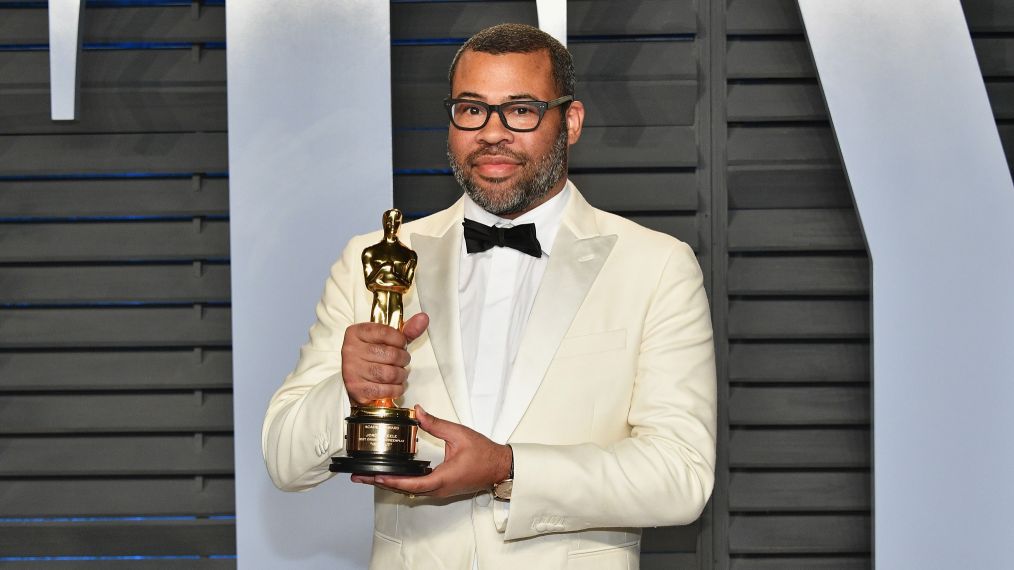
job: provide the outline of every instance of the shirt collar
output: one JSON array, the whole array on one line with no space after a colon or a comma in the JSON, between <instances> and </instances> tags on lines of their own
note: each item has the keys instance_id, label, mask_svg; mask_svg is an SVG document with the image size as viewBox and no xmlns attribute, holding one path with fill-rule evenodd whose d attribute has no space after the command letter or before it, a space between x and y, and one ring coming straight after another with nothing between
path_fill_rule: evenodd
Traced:
<instances>
[{"instance_id":1,"label":"shirt collar","mask_svg":"<svg viewBox=\"0 0 1014 570\"><path fill-rule=\"evenodd\" d=\"M568 179L563 189L554 197L530 211L513 220L502 218L485 210L478 205L465 193L464 200L464 217L491 226L510 227L528 223L534 223L539 242L545 255L550 255L571 191L571 183Z\"/></svg>"}]
</instances>

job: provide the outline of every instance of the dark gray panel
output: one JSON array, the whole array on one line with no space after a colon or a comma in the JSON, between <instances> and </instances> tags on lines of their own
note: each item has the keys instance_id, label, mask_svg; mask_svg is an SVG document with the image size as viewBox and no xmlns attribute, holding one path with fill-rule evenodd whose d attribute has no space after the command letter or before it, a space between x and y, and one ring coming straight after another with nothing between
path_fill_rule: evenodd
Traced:
<instances>
[{"instance_id":1,"label":"dark gray panel","mask_svg":"<svg viewBox=\"0 0 1014 570\"><path fill-rule=\"evenodd\" d=\"M644 529L642 536L641 553L680 552L691 553L696 551L698 538L700 531L700 520L689 525L669 527L657 527Z\"/></svg>"},{"instance_id":2,"label":"dark gray panel","mask_svg":"<svg viewBox=\"0 0 1014 570\"><path fill-rule=\"evenodd\" d=\"M780 515L766 516L742 515L732 517L729 533L729 553L740 554L838 553L864 553L870 550L871 517L867 515L837 514L833 515L812 515L806 516Z\"/></svg>"},{"instance_id":3,"label":"dark gray panel","mask_svg":"<svg viewBox=\"0 0 1014 570\"><path fill-rule=\"evenodd\" d=\"M124 390L165 389L220 389L231 387L232 366L231 351L223 349L190 349L184 350L139 351L5 352L0 353L0 391Z\"/></svg>"},{"instance_id":4,"label":"dark gray panel","mask_svg":"<svg viewBox=\"0 0 1014 570\"><path fill-rule=\"evenodd\" d=\"M986 82L986 86L987 92L994 115L998 119L1009 119L1014 118L1014 84L1003 81L994 80Z\"/></svg>"},{"instance_id":5,"label":"dark gray panel","mask_svg":"<svg viewBox=\"0 0 1014 570\"><path fill-rule=\"evenodd\" d=\"M771 468L794 469L837 468L852 468L869 467L871 436L867 429L830 428L814 429L774 429L739 428L729 430L729 464L731 468Z\"/></svg>"},{"instance_id":6,"label":"dark gray panel","mask_svg":"<svg viewBox=\"0 0 1014 570\"><path fill-rule=\"evenodd\" d=\"M29 218L127 216L195 216L224 215L228 213L228 180L219 178L189 179L129 179L0 181L0 217Z\"/></svg>"},{"instance_id":7,"label":"dark gray panel","mask_svg":"<svg viewBox=\"0 0 1014 570\"><path fill-rule=\"evenodd\" d=\"M837 556L833 557L811 556L798 556L790 558L780 557L748 558L744 557L733 557L731 561L730 570L868 570L872 568L872 562L869 556Z\"/></svg>"},{"instance_id":8,"label":"dark gray panel","mask_svg":"<svg viewBox=\"0 0 1014 570\"><path fill-rule=\"evenodd\" d=\"M589 202L596 207L613 212L696 211L698 202L696 173L692 172L655 173L645 172L623 173L625 174L601 173L572 174L570 178ZM451 175L397 175L394 183L395 201L404 211L412 213L429 213L449 206L461 196L462 190Z\"/></svg>"},{"instance_id":9,"label":"dark gray panel","mask_svg":"<svg viewBox=\"0 0 1014 570\"><path fill-rule=\"evenodd\" d=\"M0 523L0 551L9 556L79 556L184 555L211 555L235 552L235 526L232 520L197 519L193 520L118 521L30 523Z\"/></svg>"},{"instance_id":10,"label":"dark gray panel","mask_svg":"<svg viewBox=\"0 0 1014 570\"><path fill-rule=\"evenodd\" d=\"M735 209L800 208L853 208L851 193L844 173L840 165L826 166L780 164L776 165L730 167L728 173L729 208Z\"/></svg>"},{"instance_id":11,"label":"dark gray panel","mask_svg":"<svg viewBox=\"0 0 1014 570\"><path fill-rule=\"evenodd\" d=\"M868 382L870 373L870 354L868 345L864 343L847 344L839 343L808 344L804 343L781 344L769 343L736 343L730 344L728 379L733 382L824 382L845 383Z\"/></svg>"},{"instance_id":12,"label":"dark gray panel","mask_svg":"<svg viewBox=\"0 0 1014 570\"><path fill-rule=\"evenodd\" d=\"M683 553L642 553L640 560L640 570L673 570L694 569L702 567L697 554Z\"/></svg>"},{"instance_id":13,"label":"dark gray panel","mask_svg":"<svg viewBox=\"0 0 1014 570\"><path fill-rule=\"evenodd\" d=\"M195 434L191 435L167 435L63 436L0 436L0 453L3 457L0 467L0 477L19 477L133 476L204 475L232 475L234 466L233 453L233 438L231 434L205 436Z\"/></svg>"},{"instance_id":14,"label":"dark gray panel","mask_svg":"<svg viewBox=\"0 0 1014 570\"><path fill-rule=\"evenodd\" d=\"M871 506L871 475L864 472L739 472L730 473L729 504L730 510L741 512L756 512L779 511L789 512L810 511L853 511L868 510Z\"/></svg>"},{"instance_id":15,"label":"dark gray panel","mask_svg":"<svg viewBox=\"0 0 1014 570\"><path fill-rule=\"evenodd\" d=\"M183 87L174 89L142 88L128 90L95 88L79 90L78 120L54 122L50 120L50 98L48 89L3 90L0 94L0 108L6 109L0 116L0 132L7 134L78 133L136 133L151 132L226 131L226 87L217 85L205 87Z\"/></svg>"},{"instance_id":16,"label":"dark gray panel","mask_svg":"<svg viewBox=\"0 0 1014 570\"><path fill-rule=\"evenodd\" d=\"M865 245L854 209L836 209L832 210L750 210L729 212L728 241L730 251L817 251L822 250L845 251L865 251Z\"/></svg>"},{"instance_id":17,"label":"dark gray panel","mask_svg":"<svg viewBox=\"0 0 1014 570\"><path fill-rule=\"evenodd\" d=\"M230 309L223 307L207 307L94 308L10 309L0 310L0 348L69 347L223 346L231 342Z\"/></svg>"},{"instance_id":18,"label":"dark gray panel","mask_svg":"<svg viewBox=\"0 0 1014 570\"><path fill-rule=\"evenodd\" d=\"M730 257L728 271L728 288L731 295L864 295L868 293L870 284L869 261L866 256L817 256L813 255L797 256L745 256L735 255Z\"/></svg>"},{"instance_id":19,"label":"dark gray panel","mask_svg":"<svg viewBox=\"0 0 1014 570\"><path fill-rule=\"evenodd\" d=\"M814 83L782 83L772 84L741 83L728 85L728 119L732 122L773 121L806 121L827 120L827 114L825 104L819 86Z\"/></svg>"},{"instance_id":20,"label":"dark gray panel","mask_svg":"<svg viewBox=\"0 0 1014 570\"><path fill-rule=\"evenodd\" d=\"M697 151L694 129L690 127L591 127L583 130L581 140L571 148L570 168L633 168L694 167L697 163ZM395 168L418 170L441 170L449 168L446 156L446 133L442 131L399 131L393 136Z\"/></svg>"},{"instance_id":21,"label":"dark gray panel","mask_svg":"<svg viewBox=\"0 0 1014 570\"><path fill-rule=\"evenodd\" d=\"M0 136L0 176L21 175L144 172L167 173L196 173L223 172L228 169L226 134L222 133L154 133L145 134Z\"/></svg>"},{"instance_id":22,"label":"dark gray panel","mask_svg":"<svg viewBox=\"0 0 1014 570\"><path fill-rule=\"evenodd\" d=\"M170 260L221 259L229 256L229 229L227 221L218 220L204 221L125 222L111 223L37 223L0 225L0 262L52 262Z\"/></svg>"},{"instance_id":23,"label":"dark gray panel","mask_svg":"<svg viewBox=\"0 0 1014 570\"><path fill-rule=\"evenodd\" d=\"M15 480L0 480L0 517L67 517L220 515L235 512L234 481L230 478L189 478L160 478L138 479L100 478L79 480L57 479Z\"/></svg>"},{"instance_id":24,"label":"dark gray panel","mask_svg":"<svg viewBox=\"0 0 1014 570\"><path fill-rule=\"evenodd\" d=\"M825 165L837 165L841 162L831 127L748 127L742 126L729 128L728 149L729 165L744 165L766 163L782 163L789 162L798 164Z\"/></svg>"},{"instance_id":25,"label":"dark gray panel","mask_svg":"<svg viewBox=\"0 0 1014 570\"><path fill-rule=\"evenodd\" d=\"M569 47L574 60L576 76L583 81L621 81L697 80L697 70L694 41L669 41L637 42L599 42L573 43ZM392 83L446 82L450 64L459 46L448 45L392 46Z\"/></svg>"},{"instance_id":26,"label":"dark gray panel","mask_svg":"<svg viewBox=\"0 0 1014 570\"><path fill-rule=\"evenodd\" d=\"M144 570L170 570L174 569L187 570L229 570L237 568L237 560L233 558L203 558L167 559L158 558L143 560L71 560L49 561L33 561L30 566L34 570L99 570L103 569ZM0 561L0 569L13 569L24 570L24 563L20 561L10 562Z\"/></svg>"},{"instance_id":27,"label":"dark gray panel","mask_svg":"<svg viewBox=\"0 0 1014 570\"><path fill-rule=\"evenodd\" d=\"M192 432L199 431L227 432L232 430L232 393L224 393L196 391L187 393L105 394L0 395L0 433L5 435L18 434L96 433Z\"/></svg>"},{"instance_id":28,"label":"dark gray panel","mask_svg":"<svg viewBox=\"0 0 1014 570\"><path fill-rule=\"evenodd\" d=\"M218 264L187 265L39 266L30 267L0 266L0 303L63 304L132 302L190 303L228 302L230 298L230 266Z\"/></svg>"},{"instance_id":29,"label":"dark gray panel","mask_svg":"<svg viewBox=\"0 0 1014 570\"><path fill-rule=\"evenodd\" d=\"M984 77L1006 77L1014 75L1014 38L1006 37L991 37L987 38L973 38L973 45Z\"/></svg>"},{"instance_id":30,"label":"dark gray panel","mask_svg":"<svg viewBox=\"0 0 1014 570\"><path fill-rule=\"evenodd\" d=\"M576 88L577 96L585 106L586 112L584 125L588 127L605 126L694 125L698 88L697 82L692 80L660 80L656 81L578 81ZM393 123L396 128L441 128L447 126L449 120L442 100L449 94L446 79L439 80L415 83L396 83L393 87Z\"/></svg>"},{"instance_id":31,"label":"dark gray panel","mask_svg":"<svg viewBox=\"0 0 1014 570\"><path fill-rule=\"evenodd\" d=\"M225 8L220 6L207 6L196 12L188 6L132 7L126 6L114 9L89 7L83 20L82 36L85 43L101 43L143 41L154 42L225 42ZM49 40L47 13L45 9L28 8L4 10L0 23L0 36L7 44L47 44Z\"/></svg>"},{"instance_id":32,"label":"dark gray panel","mask_svg":"<svg viewBox=\"0 0 1014 570\"><path fill-rule=\"evenodd\" d=\"M727 33L731 35L758 34L799 34L803 31L796 0L727 0Z\"/></svg>"},{"instance_id":33,"label":"dark gray panel","mask_svg":"<svg viewBox=\"0 0 1014 570\"><path fill-rule=\"evenodd\" d=\"M1006 0L962 0L961 4L970 28L973 33L986 32L1009 32L1014 31L1014 5Z\"/></svg>"},{"instance_id":34,"label":"dark gray panel","mask_svg":"<svg viewBox=\"0 0 1014 570\"><path fill-rule=\"evenodd\" d=\"M393 3L391 9L392 36L395 40L429 38L466 38L486 27L500 23L511 22L537 25L536 7L532 2L495 1L480 2ZM637 0L619 3L607 0L570 0L567 4L567 30L569 36L596 35L672 34L692 33L696 31L696 17L693 1Z\"/></svg>"},{"instance_id":35,"label":"dark gray panel","mask_svg":"<svg viewBox=\"0 0 1014 570\"><path fill-rule=\"evenodd\" d=\"M728 77L732 80L747 79L785 79L816 78L816 72L805 40L801 39L777 40L736 39L728 41L727 52Z\"/></svg>"},{"instance_id":36,"label":"dark gray panel","mask_svg":"<svg viewBox=\"0 0 1014 570\"><path fill-rule=\"evenodd\" d=\"M734 299L729 302L728 330L730 339L863 339L868 337L870 329L869 316L869 302L864 300L754 300Z\"/></svg>"},{"instance_id":37,"label":"dark gray panel","mask_svg":"<svg viewBox=\"0 0 1014 570\"><path fill-rule=\"evenodd\" d=\"M745 426L810 426L867 425L870 420L870 392L866 386L832 387L818 386L780 387L733 386L730 391L728 413L730 425Z\"/></svg>"},{"instance_id":38,"label":"dark gray panel","mask_svg":"<svg viewBox=\"0 0 1014 570\"><path fill-rule=\"evenodd\" d=\"M143 87L172 87L224 85L226 80L226 50L164 49L147 50L87 50L82 52L79 61L79 76L82 88L106 87L120 89ZM0 88L15 86L25 88L48 89L49 81L48 51L0 51Z\"/></svg>"}]
</instances>

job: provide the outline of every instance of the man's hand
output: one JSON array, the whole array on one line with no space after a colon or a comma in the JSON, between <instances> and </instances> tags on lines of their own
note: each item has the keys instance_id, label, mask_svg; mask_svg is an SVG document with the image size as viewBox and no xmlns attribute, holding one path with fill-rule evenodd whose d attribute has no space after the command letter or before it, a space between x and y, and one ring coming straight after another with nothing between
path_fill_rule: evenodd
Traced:
<instances>
[{"instance_id":1,"label":"man's hand","mask_svg":"<svg viewBox=\"0 0 1014 570\"><path fill-rule=\"evenodd\" d=\"M425 412L420 406L416 406L417 418L423 430L445 441L445 461L426 476L416 477L385 475L372 476L352 475L353 482L370 484L401 493L420 496L449 497L489 490L493 484L507 478L512 464L512 452L508 446L497 444L477 432L461 425L434 417Z\"/></svg>"},{"instance_id":2,"label":"man's hand","mask_svg":"<svg viewBox=\"0 0 1014 570\"><path fill-rule=\"evenodd\" d=\"M365 404L371 401L386 398L399 398L404 392L408 373L405 368L410 362L411 358L406 346L421 335L428 327L429 317L424 313L418 313L404 323L403 333L390 326L373 323L360 323L349 326L346 330L342 348L342 375L350 400L357 404Z\"/></svg>"}]
</instances>

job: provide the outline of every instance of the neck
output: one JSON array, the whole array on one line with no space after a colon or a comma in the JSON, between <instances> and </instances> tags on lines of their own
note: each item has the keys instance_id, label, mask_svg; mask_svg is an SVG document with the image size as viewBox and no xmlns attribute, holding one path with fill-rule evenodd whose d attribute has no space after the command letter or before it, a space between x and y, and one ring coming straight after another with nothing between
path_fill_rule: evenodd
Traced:
<instances>
[{"instance_id":1,"label":"neck","mask_svg":"<svg viewBox=\"0 0 1014 570\"><path fill-rule=\"evenodd\" d=\"M567 177L565 176L555 183L545 195L537 201L528 206L526 209L515 212L500 215L501 218L513 220L531 211L547 202L560 193L566 185Z\"/></svg>"}]
</instances>

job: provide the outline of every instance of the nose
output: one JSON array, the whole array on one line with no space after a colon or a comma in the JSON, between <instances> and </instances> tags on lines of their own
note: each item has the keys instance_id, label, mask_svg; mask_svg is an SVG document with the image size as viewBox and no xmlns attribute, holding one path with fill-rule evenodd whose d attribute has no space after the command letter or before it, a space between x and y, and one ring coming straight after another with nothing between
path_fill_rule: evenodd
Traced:
<instances>
[{"instance_id":1,"label":"nose","mask_svg":"<svg viewBox=\"0 0 1014 570\"><path fill-rule=\"evenodd\" d=\"M491 110L489 119L484 127L476 132L477 140L490 145L494 145L503 142L512 142L513 138L513 131L507 129L501 118L499 113Z\"/></svg>"}]
</instances>

